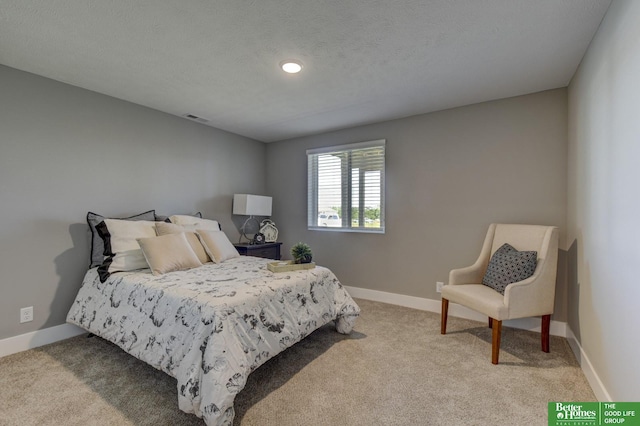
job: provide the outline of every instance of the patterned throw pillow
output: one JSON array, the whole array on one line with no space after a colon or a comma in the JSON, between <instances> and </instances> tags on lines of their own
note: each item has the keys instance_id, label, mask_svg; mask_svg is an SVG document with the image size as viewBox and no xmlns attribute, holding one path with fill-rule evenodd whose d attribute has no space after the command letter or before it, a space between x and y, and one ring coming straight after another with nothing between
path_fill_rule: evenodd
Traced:
<instances>
[{"instance_id":1,"label":"patterned throw pillow","mask_svg":"<svg viewBox=\"0 0 640 426\"><path fill-rule=\"evenodd\" d=\"M521 281L533 275L537 264L537 251L519 251L508 244L504 244L492 256L485 274L482 281L482 284L490 287L504 295L506 286L512 283Z\"/></svg>"}]
</instances>

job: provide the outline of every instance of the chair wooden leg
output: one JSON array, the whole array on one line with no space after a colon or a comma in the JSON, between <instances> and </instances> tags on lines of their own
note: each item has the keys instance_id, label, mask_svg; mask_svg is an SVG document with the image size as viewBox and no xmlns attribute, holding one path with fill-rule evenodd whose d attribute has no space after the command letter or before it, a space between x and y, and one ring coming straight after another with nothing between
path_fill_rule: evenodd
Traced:
<instances>
[{"instance_id":1,"label":"chair wooden leg","mask_svg":"<svg viewBox=\"0 0 640 426\"><path fill-rule=\"evenodd\" d=\"M501 335L502 321L494 320L492 322L492 364L498 364L500 344Z\"/></svg>"},{"instance_id":2,"label":"chair wooden leg","mask_svg":"<svg viewBox=\"0 0 640 426\"><path fill-rule=\"evenodd\" d=\"M548 353L550 352L550 346L549 348L550 338L550 319L551 315L542 315L541 330L541 339L542 351Z\"/></svg>"},{"instance_id":3,"label":"chair wooden leg","mask_svg":"<svg viewBox=\"0 0 640 426\"><path fill-rule=\"evenodd\" d=\"M488 318L488 327L491 328L493 327L493 318L489 317Z\"/></svg>"},{"instance_id":4,"label":"chair wooden leg","mask_svg":"<svg viewBox=\"0 0 640 426\"><path fill-rule=\"evenodd\" d=\"M441 334L446 334L446 330L448 313L448 307L449 303L448 299L442 298L441 320Z\"/></svg>"}]
</instances>

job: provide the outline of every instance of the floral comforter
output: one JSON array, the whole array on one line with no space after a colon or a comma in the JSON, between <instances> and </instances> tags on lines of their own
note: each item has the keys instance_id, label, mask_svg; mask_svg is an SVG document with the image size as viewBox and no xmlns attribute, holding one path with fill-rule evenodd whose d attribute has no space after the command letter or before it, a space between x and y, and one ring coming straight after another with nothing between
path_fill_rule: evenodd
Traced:
<instances>
[{"instance_id":1,"label":"floral comforter","mask_svg":"<svg viewBox=\"0 0 640 426\"><path fill-rule=\"evenodd\" d=\"M338 333L350 334L360 309L331 271L323 267L284 273L272 273L266 267L267 259L244 256L228 260L221 264L207 264L191 270L153 276L148 270L113 274L105 283L101 283L95 268L88 271L67 318L68 322L75 324L118 345L130 354L167 373L177 379L179 406L181 410L202 417L208 425L227 425L233 422L234 412L233 403L235 396L245 385L249 373L271 358L325 324L334 320Z\"/></svg>"}]
</instances>

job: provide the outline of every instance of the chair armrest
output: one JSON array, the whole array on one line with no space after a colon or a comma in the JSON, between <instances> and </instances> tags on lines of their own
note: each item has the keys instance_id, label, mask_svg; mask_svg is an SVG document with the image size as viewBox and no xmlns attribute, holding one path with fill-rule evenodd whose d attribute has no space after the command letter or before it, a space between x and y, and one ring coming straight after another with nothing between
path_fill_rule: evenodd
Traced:
<instances>
[{"instance_id":1,"label":"chair armrest","mask_svg":"<svg viewBox=\"0 0 640 426\"><path fill-rule=\"evenodd\" d=\"M558 236L558 228L550 227L546 234L542 246L543 248L539 254L541 258L533 275L522 281L508 285L505 290L504 304L508 307L508 318L517 318L552 314L554 309L556 280L557 276Z\"/></svg>"},{"instance_id":2,"label":"chair armrest","mask_svg":"<svg viewBox=\"0 0 640 426\"><path fill-rule=\"evenodd\" d=\"M496 224L491 224L485 238L481 252L475 263L468 267L451 270L449 276L449 285L472 284L481 284L484 275L489 261L491 247L495 230Z\"/></svg>"},{"instance_id":3,"label":"chair armrest","mask_svg":"<svg viewBox=\"0 0 640 426\"><path fill-rule=\"evenodd\" d=\"M455 269L450 271L448 285L472 284L478 284L482 282L484 272L481 264L477 262L475 264L464 268Z\"/></svg>"},{"instance_id":4,"label":"chair armrest","mask_svg":"<svg viewBox=\"0 0 640 426\"><path fill-rule=\"evenodd\" d=\"M522 281L510 284L506 287L504 297L504 302L508 310L508 318L511 319L552 314L554 309L556 277L557 262L554 258L548 261L530 277Z\"/></svg>"}]
</instances>

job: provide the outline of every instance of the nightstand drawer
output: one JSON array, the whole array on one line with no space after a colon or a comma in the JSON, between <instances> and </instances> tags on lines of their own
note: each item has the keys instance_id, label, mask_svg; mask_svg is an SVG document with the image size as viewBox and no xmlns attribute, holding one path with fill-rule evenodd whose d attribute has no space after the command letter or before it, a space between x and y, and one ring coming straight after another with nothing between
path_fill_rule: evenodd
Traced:
<instances>
[{"instance_id":1,"label":"nightstand drawer","mask_svg":"<svg viewBox=\"0 0 640 426\"><path fill-rule=\"evenodd\" d=\"M233 244L241 255L251 256L279 260L281 259L280 248L283 243L275 242L277 243L254 244L256 245L246 244Z\"/></svg>"},{"instance_id":2,"label":"nightstand drawer","mask_svg":"<svg viewBox=\"0 0 640 426\"><path fill-rule=\"evenodd\" d=\"M274 247L270 248L264 248L251 250L248 254L252 256L265 258L276 259L277 255L277 249Z\"/></svg>"}]
</instances>

